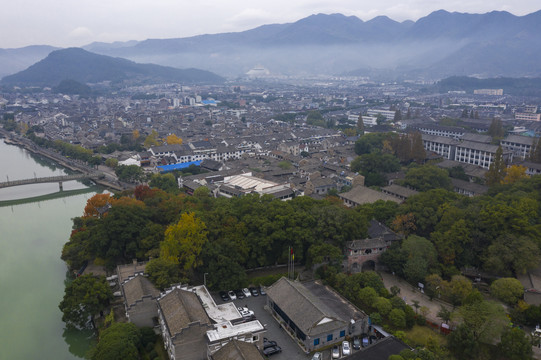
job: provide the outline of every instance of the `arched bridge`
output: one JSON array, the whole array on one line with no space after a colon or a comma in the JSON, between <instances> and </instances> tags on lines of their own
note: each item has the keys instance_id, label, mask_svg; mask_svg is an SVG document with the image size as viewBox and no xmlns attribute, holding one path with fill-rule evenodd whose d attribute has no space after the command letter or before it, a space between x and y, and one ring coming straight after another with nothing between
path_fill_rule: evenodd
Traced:
<instances>
[{"instance_id":1,"label":"arched bridge","mask_svg":"<svg viewBox=\"0 0 541 360\"><path fill-rule=\"evenodd\" d=\"M87 173L71 175L56 176L48 177L36 177L28 179L17 180L2 182L0 182L0 188L4 188L8 187L24 185L42 183L59 183L60 190L62 190L62 183L68 181L74 180L89 179L96 179L105 176L101 173L95 172L97 173Z\"/></svg>"}]
</instances>

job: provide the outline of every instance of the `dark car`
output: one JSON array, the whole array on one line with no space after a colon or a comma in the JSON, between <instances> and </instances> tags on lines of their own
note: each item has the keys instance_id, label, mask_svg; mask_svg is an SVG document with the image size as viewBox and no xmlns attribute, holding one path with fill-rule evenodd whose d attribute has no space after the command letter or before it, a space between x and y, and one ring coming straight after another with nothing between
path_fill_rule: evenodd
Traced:
<instances>
[{"instance_id":1,"label":"dark car","mask_svg":"<svg viewBox=\"0 0 541 360\"><path fill-rule=\"evenodd\" d=\"M358 350L360 350L361 346L361 342L359 337L357 336L356 335L353 339L353 343L352 345L353 349Z\"/></svg>"},{"instance_id":2,"label":"dark car","mask_svg":"<svg viewBox=\"0 0 541 360\"><path fill-rule=\"evenodd\" d=\"M224 301L228 301L232 300L230 298L225 291L220 291L219 294L222 300Z\"/></svg>"},{"instance_id":3,"label":"dark car","mask_svg":"<svg viewBox=\"0 0 541 360\"><path fill-rule=\"evenodd\" d=\"M249 290L252 296L257 297L255 296L259 296L259 292L258 292L257 288L253 287L250 287Z\"/></svg>"},{"instance_id":4,"label":"dark car","mask_svg":"<svg viewBox=\"0 0 541 360\"><path fill-rule=\"evenodd\" d=\"M264 349L269 348L275 346L277 346L277 342L275 341L270 341L265 338L264 337L263 347Z\"/></svg>"},{"instance_id":5,"label":"dark car","mask_svg":"<svg viewBox=\"0 0 541 360\"><path fill-rule=\"evenodd\" d=\"M262 295L266 295L266 293L262 286L260 286L259 289L259 293Z\"/></svg>"},{"instance_id":6,"label":"dark car","mask_svg":"<svg viewBox=\"0 0 541 360\"><path fill-rule=\"evenodd\" d=\"M264 355L269 356L279 353L282 351L280 347L276 345L264 349L263 352Z\"/></svg>"},{"instance_id":7,"label":"dark car","mask_svg":"<svg viewBox=\"0 0 541 360\"><path fill-rule=\"evenodd\" d=\"M242 290L238 289L236 290L234 290L234 291L236 295L237 299L244 299L245 297L244 292L243 294Z\"/></svg>"}]
</instances>

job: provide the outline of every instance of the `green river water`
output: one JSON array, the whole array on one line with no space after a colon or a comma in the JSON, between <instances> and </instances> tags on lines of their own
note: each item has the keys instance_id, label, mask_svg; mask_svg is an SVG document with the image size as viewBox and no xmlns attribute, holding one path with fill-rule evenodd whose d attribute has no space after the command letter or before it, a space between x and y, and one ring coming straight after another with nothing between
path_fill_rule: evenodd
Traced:
<instances>
[{"instance_id":1,"label":"green river water","mask_svg":"<svg viewBox=\"0 0 541 360\"><path fill-rule=\"evenodd\" d=\"M81 215L86 202L95 192L92 188L82 194L87 186L75 181L64 183L65 193L49 196L43 195L58 192L58 183L30 185L0 189L0 359L25 360L50 359L62 360L83 358L93 340L92 332L66 331L58 305L62 298L67 277L67 267L60 258L62 246L69 238L73 217ZM0 181L61 175L67 172L48 160L37 157L20 148L6 144L0 138ZM6 206L6 200L29 198L38 197L38 201L9 202Z\"/></svg>"}]
</instances>

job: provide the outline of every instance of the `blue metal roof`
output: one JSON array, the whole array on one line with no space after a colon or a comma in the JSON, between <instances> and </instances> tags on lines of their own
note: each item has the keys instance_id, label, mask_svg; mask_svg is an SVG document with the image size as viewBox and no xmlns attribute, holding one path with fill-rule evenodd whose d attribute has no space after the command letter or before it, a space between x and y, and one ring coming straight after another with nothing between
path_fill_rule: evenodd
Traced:
<instances>
[{"instance_id":1,"label":"blue metal roof","mask_svg":"<svg viewBox=\"0 0 541 360\"><path fill-rule=\"evenodd\" d=\"M157 166L158 170L159 168L160 173L165 173L170 172L176 170L180 170L186 168L187 168L191 165L200 166L202 160L198 160L200 161L194 161L185 163L169 164L171 165Z\"/></svg>"}]
</instances>

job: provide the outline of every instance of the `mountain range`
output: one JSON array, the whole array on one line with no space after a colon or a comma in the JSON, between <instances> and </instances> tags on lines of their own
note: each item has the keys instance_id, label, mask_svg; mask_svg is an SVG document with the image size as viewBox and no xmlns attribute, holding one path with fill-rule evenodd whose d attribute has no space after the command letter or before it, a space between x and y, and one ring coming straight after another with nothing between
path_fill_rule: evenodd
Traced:
<instances>
[{"instance_id":1,"label":"mountain range","mask_svg":"<svg viewBox=\"0 0 541 360\"><path fill-rule=\"evenodd\" d=\"M65 80L72 80L83 84L109 82L115 84L135 84L165 82L198 83L222 83L225 79L211 72L197 69L181 69L152 64L140 64L129 60L92 53L80 48L69 48L51 52L46 58L34 64L25 70L2 78L1 84L41 86L56 86Z\"/></svg>"},{"instance_id":2,"label":"mountain range","mask_svg":"<svg viewBox=\"0 0 541 360\"><path fill-rule=\"evenodd\" d=\"M495 11L483 14L452 13L441 9L415 21L397 22L383 15L366 22L354 16L316 14L291 23L264 25L247 31L180 38L108 43L92 43L82 48L94 53L127 59L141 63L151 63L178 68L195 67L205 69L224 76L235 77L243 74L255 67L263 67L277 75L355 75L362 76L375 73L393 78L408 77L442 78L453 75L473 75L481 77L508 76L541 76L541 66L541 11L523 16L516 16L507 12ZM4 59L0 54L0 69Z\"/></svg>"}]
</instances>

